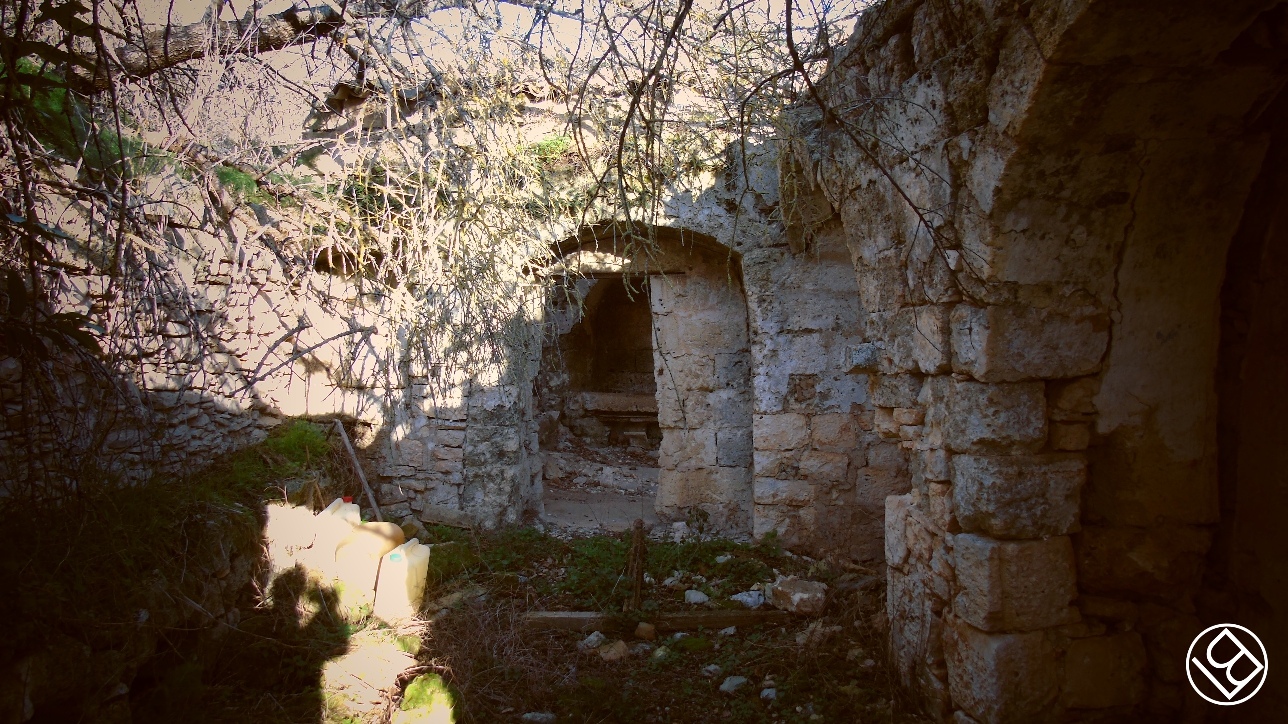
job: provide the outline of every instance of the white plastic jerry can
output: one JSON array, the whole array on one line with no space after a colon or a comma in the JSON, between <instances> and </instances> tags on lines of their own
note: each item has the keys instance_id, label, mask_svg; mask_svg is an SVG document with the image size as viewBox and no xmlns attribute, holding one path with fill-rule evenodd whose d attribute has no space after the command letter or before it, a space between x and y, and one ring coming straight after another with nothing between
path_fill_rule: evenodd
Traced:
<instances>
[{"instance_id":1,"label":"white plastic jerry can","mask_svg":"<svg viewBox=\"0 0 1288 724\"><path fill-rule=\"evenodd\" d=\"M345 503L342 498L337 498L326 508L315 516L313 520L315 539L310 558L306 564L309 568L318 572L327 580L340 574L337 568L335 552L337 545L351 533L355 527L361 523L359 505L352 503Z\"/></svg>"},{"instance_id":2,"label":"white plastic jerry can","mask_svg":"<svg viewBox=\"0 0 1288 724\"><path fill-rule=\"evenodd\" d=\"M338 580L339 603L346 615L361 616L364 605L368 612L373 601L379 566L384 556L404 543L404 533L400 527L390 522L367 522L354 527L335 547L334 562Z\"/></svg>"},{"instance_id":3,"label":"white plastic jerry can","mask_svg":"<svg viewBox=\"0 0 1288 724\"><path fill-rule=\"evenodd\" d=\"M381 561L373 613L386 621L398 621L412 618L418 613L425 593L430 553L430 548L414 538L384 555Z\"/></svg>"}]
</instances>

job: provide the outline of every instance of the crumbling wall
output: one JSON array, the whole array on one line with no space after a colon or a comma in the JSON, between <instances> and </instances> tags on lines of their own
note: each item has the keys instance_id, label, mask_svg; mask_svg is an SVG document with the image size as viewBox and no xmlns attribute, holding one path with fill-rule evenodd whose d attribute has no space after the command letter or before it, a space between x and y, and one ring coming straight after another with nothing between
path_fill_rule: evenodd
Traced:
<instances>
[{"instance_id":1,"label":"crumbling wall","mask_svg":"<svg viewBox=\"0 0 1288 724\"><path fill-rule=\"evenodd\" d=\"M821 89L827 113L801 111L795 147L804 178L827 197L841 219L857 276L864 341L853 349L853 362L871 374L875 430L909 445L912 492L887 499L885 526L892 650L903 678L934 712L963 721L1047 721L1061 717L1201 715L1204 704L1186 685L1183 658L1188 643L1202 628L1194 603L1217 516L1215 375L1220 291L1226 252L1267 145L1267 132L1254 123L1282 82L1282 7L1271 1L1216 6L1199 2L953 3L893 0L868 11Z\"/></svg>"},{"instance_id":2,"label":"crumbling wall","mask_svg":"<svg viewBox=\"0 0 1288 724\"><path fill-rule=\"evenodd\" d=\"M356 423L357 442L374 461L375 480L387 518L466 519L490 526L518 520L527 505L539 497L530 383L539 351L535 325L540 313L515 269L515 318L495 321L495 334L469 338L410 339L410 326L394 312L414 306L398 295L409 293L364 280L308 271L303 259L286 257L292 223L259 208L258 225L238 216L228 222L224 236L179 226L167 231L180 254L154 261L179 283L155 292L150 314L131 315L114 305L119 285L150 283L141 270L126 270L127 279L70 273L56 293L61 310L106 309L128 333L120 343L134 362L137 375L104 383L77 366L49 365L51 374L24 368L20 359L0 359L0 402L6 406L6 421L0 428L0 477L15 495L49 469L132 482L191 470L193 463L260 440L287 416L339 417ZM92 229L76 204L69 204L49 213L70 235L90 239ZM58 387L40 399L36 394L51 378ZM90 454L109 469L89 469ZM83 447L67 456L68 439ZM72 269L83 265L69 250Z\"/></svg>"}]
</instances>

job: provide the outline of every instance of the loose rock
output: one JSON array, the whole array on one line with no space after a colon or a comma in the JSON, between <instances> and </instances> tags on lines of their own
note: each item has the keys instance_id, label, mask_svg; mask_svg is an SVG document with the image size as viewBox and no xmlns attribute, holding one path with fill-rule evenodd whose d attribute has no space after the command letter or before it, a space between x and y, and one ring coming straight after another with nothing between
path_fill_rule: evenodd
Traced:
<instances>
[{"instance_id":1,"label":"loose rock","mask_svg":"<svg viewBox=\"0 0 1288 724\"><path fill-rule=\"evenodd\" d=\"M709 601L709 597L700 591L693 589L685 591L685 602L689 604L704 604Z\"/></svg>"},{"instance_id":2,"label":"loose rock","mask_svg":"<svg viewBox=\"0 0 1288 724\"><path fill-rule=\"evenodd\" d=\"M757 608L761 606L765 603L765 596L761 591L755 590L748 591L736 594L730 597L731 600L738 602L749 608Z\"/></svg>"},{"instance_id":3,"label":"loose rock","mask_svg":"<svg viewBox=\"0 0 1288 724\"><path fill-rule=\"evenodd\" d=\"M605 635L598 631L594 631L578 644L578 648L583 651L588 651L596 649L603 645L607 640Z\"/></svg>"},{"instance_id":4,"label":"loose rock","mask_svg":"<svg viewBox=\"0 0 1288 724\"><path fill-rule=\"evenodd\" d=\"M736 634L737 630L736 626L730 626L721 630L717 633L721 636L732 636Z\"/></svg>"},{"instance_id":5,"label":"loose rock","mask_svg":"<svg viewBox=\"0 0 1288 724\"><path fill-rule=\"evenodd\" d=\"M778 609L801 615L818 616L823 613L826 605L827 585L820 582L807 580L789 576L780 579L773 585L769 601Z\"/></svg>"},{"instance_id":6,"label":"loose rock","mask_svg":"<svg viewBox=\"0 0 1288 724\"><path fill-rule=\"evenodd\" d=\"M601 659L607 662L611 662L618 661L627 657L630 652L629 648L623 640L617 640L612 643L600 647L597 651Z\"/></svg>"},{"instance_id":7,"label":"loose rock","mask_svg":"<svg viewBox=\"0 0 1288 724\"><path fill-rule=\"evenodd\" d=\"M741 676L728 676L719 687L719 691L729 694L734 694L742 687L749 683L748 678Z\"/></svg>"},{"instance_id":8,"label":"loose rock","mask_svg":"<svg viewBox=\"0 0 1288 724\"><path fill-rule=\"evenodd\" d=\"M636 638L642 639L647 641L651 641L655 640L657 636L655 625L645 622L640 622L635 630L634 634Z\"/></svg>"},{"instance_id":9,"label":"loose rock","mask_svg":"<svg viewBox=\"0 0 1288 724\"><path fill-rule=\"evenodd\" d=\"M556 715L549 712L529 712L522 715L521 720L530 724L554 724L556 721Z\"/></svg>"},{"instance_id":10,"label":"loose rock","mask_svg":"<svg viewBox=\"0 0 1288 724\"><path fill-rule=\"evenodd\" d=\"M762 700L769 702L776 700L777 696L777 692L776 688L769 687L770 688L763 688L759 695Z\"/></svg>"},{"instance_id":11,"label":"loose rock","mask_svg":"<svg viewBox=\"0 0 1288 724\"><path fill-rule=\"evenodd\" d=\"M722 673L722 667L717 664L709 664L701 669L702 675L709 678L714 678Z\"/></svg>"}]
</instances>

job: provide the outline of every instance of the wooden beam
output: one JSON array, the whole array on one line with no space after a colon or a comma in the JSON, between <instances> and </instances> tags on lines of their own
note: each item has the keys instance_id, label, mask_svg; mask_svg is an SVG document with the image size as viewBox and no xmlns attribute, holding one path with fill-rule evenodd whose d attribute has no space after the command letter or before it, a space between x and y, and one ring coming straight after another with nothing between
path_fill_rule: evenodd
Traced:
<instances>
[{"instance_id":1,"label":"wooden beam","mask_svg":"<svg viewBox=\"0 0 1288 724\"><path fill-rule=\"evenodd\" d=\"M787 612L775 610L766 611L746 610L716 610L712 611L687 611L663 613L638 614L634 617L621 615L585 612L536 611L525 614L525 623L535 628L586 632L611 630L632 631L639 621L647 621L653 624L659 632L674 631L692 631L700 628L711 629L721 629L733 626L785 625L794 618Z\"/></svg>"}]
</instances>

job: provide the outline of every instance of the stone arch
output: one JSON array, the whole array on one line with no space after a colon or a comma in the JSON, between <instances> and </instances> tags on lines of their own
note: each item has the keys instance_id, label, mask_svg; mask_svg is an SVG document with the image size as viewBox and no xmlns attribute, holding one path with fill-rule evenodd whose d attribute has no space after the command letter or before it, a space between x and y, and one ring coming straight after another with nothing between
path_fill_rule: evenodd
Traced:
<instances>
[{"instance_id":1,"label":"stone arch","mask_svg":"<svg viewBox=\"0 0 1288 724\"><path fill-rule=\"evenodd\" d=\"M566 289L576 288L585 303L573 314L579 324L613 285L624 286L647 299L651 319L652 365L656 419L660 434L658 464L660 469L656 511L664 520L703 520L714 530L733 535L749 535L752 527L752 402L747 304L742 282L741 255L706 235L682 228L636 224L628 231L622 224L604 223L589 226L557 245L554 273L567 275ZM575 411L581 415L587 404L608 408L620 403L642 413L644 407L636 400L594 398ZM603 418L619 412L606 409L596 411Z\"/></svg>"},{"instance_id":2,"label":"stone arch","mask_svg":"<svg viewBox=\"0 0 1288 724\"><path fill-rule=\"evenodd\" d=\"M1284 434L1265 431L1265 412L1250 413L1248 384L1264 383L1283 353L1268 342L1285 321L1251 300L1276 298L1263 281L1281 261L1271 252L1282 195L1273 131L1285 126L1280 95L1288 56L1288 5L1272 0L1229 4L1094 0L997 5L893 0L866 15L828 88L841 100L854 90L916 100L884 111L900 151L882 156L887 177L832 131L832 158L817 161L846 227L874 342L887 354L874 363L877 381L912 374L925 416L910 459L915 491L888 501L886 522L893 649L904 678L937 713L993 722L1138 713L1171 720L1206 706L1184 683L1184 650L1210 617L1260 617L1271 640L1283 637L1271 614L1288 607L1275 564L1264 559L1228 577L1252 592L1263 613L1241 612L1232 592L1203 585L1216 557L1230 571L1269 528L1246 497L1271 492L1239 472L1274 470L1274 457L1262 450ZM946 353L900 356L903 329L885 323L910 309L918 314L918 334ZM928 234L894 190L891 178L923 209L938 209L939 235ZM1223 303L1242 300L1253 313L1221 325ZM1282 715L1285 697L1268 686L1257 705ZM1217 437L1218 419L1262 442L1255 451L1237 434ZM1262 405L1281 410L1278 394L1257 388ZM1241 386L1223 385L1234 367L1243 373ZM1242 280L1226 261L1243 260ZM1214 533L1230 545L1211 549Z\"/></svg>"}]
</instances>

